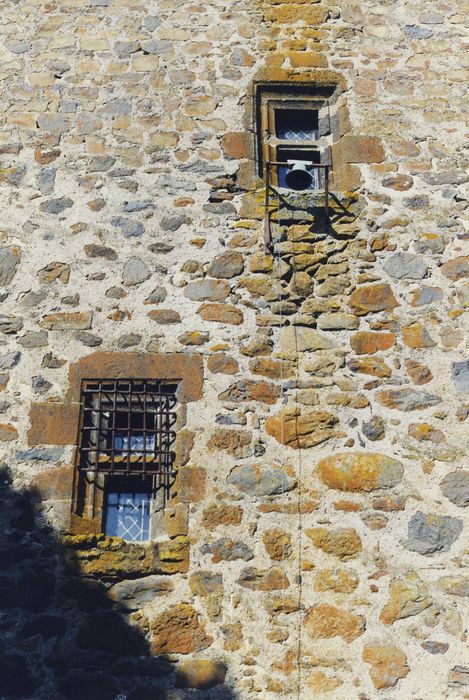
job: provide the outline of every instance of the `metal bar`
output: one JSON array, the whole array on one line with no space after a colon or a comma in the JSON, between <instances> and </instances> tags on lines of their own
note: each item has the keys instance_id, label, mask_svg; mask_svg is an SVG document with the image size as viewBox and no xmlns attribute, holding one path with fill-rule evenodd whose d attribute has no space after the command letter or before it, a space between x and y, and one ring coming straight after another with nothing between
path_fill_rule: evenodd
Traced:
<instances>
[{"instance_id":1,"label":"metal bar","mask_svg":"<svg viewBox=\"0 0 469 700\"><path fill-rule=\"evenodd\" d=\"M270 162L266 162L266 184L265 203L264 226L264 251L266 255L270 254L271 250L271 239L270 216Z\"/></svg>"},{"instance_id":2,"label":"metal bar","mask_svg":"<svg viewBox=\"0 0 469 700\"><path fill-rule=\"evenodd\" d=\"M294 159L289 160L291 161L269 161L266 165L273 166L289 166ZM313 163L312 161L304 161L311 165L313 168L324 169L328 169L329 165Z\"/></svg>"},{"instance_id":3,"label":"metal bar","mask_svg":"<svg viewBox=\"0 0 469 700\"><path fill-rule=\"evenodd\" d=\"M328 210L329 188L329 166L327 165L323 167L325 167L325 204L326 216L328 216Z\"/></svg>"}]
</instances>

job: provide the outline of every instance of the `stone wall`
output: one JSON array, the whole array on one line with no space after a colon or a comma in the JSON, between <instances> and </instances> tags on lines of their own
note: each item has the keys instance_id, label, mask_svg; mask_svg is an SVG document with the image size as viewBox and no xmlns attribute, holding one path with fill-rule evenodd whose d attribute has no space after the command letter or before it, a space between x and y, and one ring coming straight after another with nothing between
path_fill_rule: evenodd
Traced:
<instances>
[{"instance_id":1,"label":"stone wall","mask_svg":"<svg viewBox=\"0 0 469 700\"><path fill-rule=\"evenodd\" d=\"M1 67L0 176L1 205L0 439L4 444L2 578L3 673L0 695L7 698L257 698L409 699L468 697L469 689L465 605L469 589L464 557L463 519L469 502L469 477L465 468L469 379L464 317L469 295L465 218L467 110L463 4L402 0L362 3L265 0L146 0L65 0L61 3L0 0ZM188 398L180 430L179 476L159 539L142 546L80 530L70 516L73 489L79 367L103 364L111 352L113 365L136 377L155 355L180 368L188 362L203 363L203 381ZM254 88L268 82L335 86L337 92L332 194L329 214L299 198L294 205L271 199L272 255L263 250L264 189L256 164Z\"/></svg>"}]
</instances>

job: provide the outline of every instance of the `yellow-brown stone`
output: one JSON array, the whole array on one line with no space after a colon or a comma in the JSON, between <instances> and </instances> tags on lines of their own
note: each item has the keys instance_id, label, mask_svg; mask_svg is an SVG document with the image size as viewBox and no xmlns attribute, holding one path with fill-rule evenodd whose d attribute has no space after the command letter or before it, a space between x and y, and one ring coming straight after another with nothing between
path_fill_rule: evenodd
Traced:
<instances>
[{"instance_id":1,"label":"yellow-brown stone","mask_svg":"<svg viewBox=\"0 0 469 700\"><path fill-rule=\"evenodd\" d=\"M240 430L219 428L213 433L208 442L207 447L210 452L222 450L236 457L241 458L246 457L250 451L251 437L251 433Z\"/></svg>"},{"instance_id":2,"label":"yellow-brown stone","mask_svg":"<svg viewBox=\"0 0 469 700\"><path fill-rule=\"evenodd\" d=\"M315 575L314 580L314 590L320 592L331 591L335 593L351 593L355 591L358 585L359 581L358 575L353 570L339 569L326 569L318 571Z\"/></svg>"},{"instance_id":3,"label":"yellow-brown stone","mask_svg":"<svg viewBox=\"0 0 469 700\"><path fill-rule=\"evenodd\" d=\"M381 357L361 357L359 358L352 358L347 366L354 372L382 378L386 378L391 376L392 370Z\"/></svg>"},{"instance_id":4,"label":"yellow-brown stone","mask_svg":"<svg viewBox=\"0 0 469 700\"><path fill-rule=\"evenodd\" d=\"M395 486L401 481L403 474L403 467L400 462L385 455L378 453L337 453L319 461L317 469L320 477L324 484L333 489L350 492L371 491L382 488L390 488Z\"/></svg>"},{"instance_id":5,"label":"yellow-brown stone","mask_svg":"<svg viewBox=\"0 0 469 700\"><path fill-rule=\"evenodd\" d=\"M397 620L416 615L429 607L433 603L428 594L428 589L416 573L411 572L406 575L393 580L390 584L389 591L390 597L388 602L381 612L380 619L384 624L391 625Z\"/></svg>"},{"instance_id":6,"label":"yellow-brown stone","mask_svg":"<svg viewBox=\"0 0 469 700\"><path fill-rule=\"evenodd\" d=\"M265 20L280 24L295 24L299 21L303 21L306 25L311 26L317 25L323 23L327 17L327 8L316 5L309 6L286 2L278 6L268 6L264 8L264 14Z\"/></svg>"},{"instance_id":7,"label":"yellow-brown stone","mask_svg":"<svg viewBox=\"0 0 469 700\"><path fill-rule=\"evenodd\" d=\"M339 636L349 643L364 633L365 629L365 618L354 614L345 610L326 604L320 604L312 607L307 613L304 621L304 625L309 635L313 639L327 639Z\"/></svg>"},{"instance_id":8,"label":"yellow-brown stone","mask_svg":"<svg viewBox=\"0 0 469 700\"><path fill-rule=\"evenodd\" d=\"M391 311L399 305L389 284L380 283L358 287L351 295L349 301L349 305L355 315L362 316L373 312L386 311Z\"/></svg>"},{"instance_id":9,"label":"yellow-brown stone","mask_svg":"<svg viewBox=\"0 0 469 700\"><path fill-rule=\"evenodd\" d=\"M242 571L237 583L244 588L257 591L265 591L282 590L287 588L291 585L285 572L281 569L273 568L266 570L260 570L250 566Z\"/></svg>"},{"instance_id":10,"label":"yellow-brown stone","mask_svg":"<svg viewBox=\"0 0 469 700\"><path fill-rule=\"evenodd\" d=\"M293 407L282 410L274 416L267 419L265 425L266 434L273 436L280 443L295 449L302 449L315 446L324 442L339 434L335 427L340 420L335 415L322 411L303 413L300 408Z\"/></svg>"},{"instance_id":11,"label":"yellow-brown stone","mask_svg":"<svg viewBox=\"0 0 469 700\"><path fill-rule=\"evenodd\" d=\"M263 533L263 542L268 555L272 560L279 561L286 559L291 555L292 549L291 536L283 530L276 529L274 530L268 530Z\"/></svg>"},{"instance_id":12,"label":"yellow-brown stone","mask_svg":"<svg viewBox=\"0 0 469 700\"><path fill-rule=\"evenodd\" d=\"M238 525L242 522L243 511L240 506L232 505L221 503L213 503L204 509L201 522L204 527L211 530L219 526L229 526Z\"/></svg>"},{"instance_id":13,"label":"yellow-brown stone","mask_svg":"<svg viewBox=\"0 0 469 700\"><path fill-rule=\"evenodd\" d=\"M232 357L223 353L217 353L208 357L207 366L210 372L215 373L219 373L231 375L235 374L239 369L238 362Z\"/></svg>"},{"instance_id":14,"label":"yellow-brown stone","mask_svg":"<svg viewBox=\"0 0 469 700\"><path fill-rule=\"evenodd\" d=\"M333 530L329 530L325 528L319 527L306 530L306 534L312 541L314 545L326 553L331 554L344 561L354 558L362 551L362 542L356 530L352 528L341 528Z\"/></svg>"},{"instance_id":15,"label":"yellow-brown stone","mask_svg":"<svg viewBox=\"0 0 469 700\"><path fill-rule=\"evenodd\" d=\"M328 693L332 692L342 685L343 681L339 678L335 676L329 676L321 670L315 670L310 674L308 679L306 682L307 686L313 691L314 696L324 693Z\"/></svg>"},{"instance_id":16,"label":"yellow-brown stone","mask_svg":"<svg viewBox=\"0 0 469 700\"><path fill-rule=\"evenodd\" d=\"M191 688L201 690L207 690L220 684L224 683L227 667L222 663L207 659L191 659L178 664L176 672L176 687L183 688Z\"/></svg>"},{"instance_id":17,"label":"yellow-brown stone","mask_svg":"<svg viewBox=\"0 0 469 700\"><path fill-rule=\"evenodd\" d=\"M11 424L4 423L0 423L0 442L10 442L16 440L18 437L18 432L16 428Z\"/></svg>"},{"instance_id":18,"label":"yellow-brown stone","mask_svg":"<svg viewBox=\"0 0 469 700\"><path fill-rule=\"evenodd\" d=\"M416 439L418 442L429 441L438 444L446 440L445 436L442 430L438 429L427 423L414 423L409 425L408 430L409 435Z\"/></svg>"},{"instance_id":19,"label":"yellow-brown stone","mask_svg":"<svg viewBox=\"0 0 469 700\"><path fill-rule=\"evenodd\" d=\"M427 330L419 323L415 323L405 327L402 330L403 341L406 346L414 349L429 348L434 347L436 344L429 335Z\"/></svg>"},{"instance_id":20,"label":"yellow-brown stone","mask_svg":"<svg viewBox=\"0 0 469 700\"><path fill-rule=\"evenodd\" d=\"M257 374L268 377L272 379L285 379L291 377L293 373L293 368L291 363L280 360L275 360L268 358L256 358L250 361L249 366L250 371L254 374Z\"/></svg>"},{"instance_id":21,"label":"yellow-brown stone","mask_svg":"<svg viewBox=\"0 0 469 700\"><path fill-rule=\"evenodd\" d=\"M178 604L167 609L150 622L151 642L151 649L153 654L170 654L174 653L185 654L202 651L212 644L213 638L207 635L204 628L200 622L196 611L192 606L185 604Z\"/></svg>"},{"instance_id":22,"label":"yellow-brown stone","mask_svg":"<svg viewBox=\"0 0 469 700\"><path fill-rule=\"evenodd\" d=\"M376 689L390 688L395 687L399 680L406 677L410 671L407 662L406 654L396 646L389 644L376 642L365 645L362 657L365 662L371 664L370 676Z\"/></svg>"},{"instance_id":23,"label":"yellow-brown stone","mask_svg":"<svg viewBox=\"0 0 469 700\"><path fill-rule=\"evenodd\" d=\"M396 337L394 333L382 332L360 331L353 335L350 340L350 344L352 348L358 355L367 354L373 354L379 351L384 351L392 347L395 343Z\"/></svg>"},{"instance_id":24,"label":"yellow-brown stone","mask_svg":"<svg viewBox=\"0 0 469 700\"><path fill-rule=\"evenodd\" d=\"M214 303L205 303L197 310L197 314L204 320L207 321L216 322L234 325L240 325L243 321L244 318L241 310L234 306L226 304Z\"/></svg>"}]
</instances>

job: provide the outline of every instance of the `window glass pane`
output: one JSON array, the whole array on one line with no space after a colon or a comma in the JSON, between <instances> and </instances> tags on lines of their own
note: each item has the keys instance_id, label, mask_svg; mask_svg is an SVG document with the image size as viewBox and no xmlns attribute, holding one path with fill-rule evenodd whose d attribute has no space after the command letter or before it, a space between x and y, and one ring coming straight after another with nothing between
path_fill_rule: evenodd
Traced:
<instances>
[{"instance_id":1,"label":"window glass pane","mask_svg":"<svg viewBox=\"0 0 469 700\"><path fill-rule=\"evenodd\" d=\"M115 432L114 441L114 449L118 451L130 451L132 452L155 451L155 435L132 434Z\"/></svg>"},{"instance_id":2,"label":"window glass pane","mask_svg":"<svg viewBox=\"0 0 469 700\"><path fill-rule=\"evenodd\" d=\"M141 542L150 539L151 505L151 498L149 493L145 492L138 493L130 492L111 491L107 493L105 508L105 534L111 536L115 536L131 542Z\"/></svg>"},{"instance_id":3,"label":"window glass pane","mask_svg":"<svg viewBox=\"0 0 469 700\"><path fill-rule=\"evenodd\" d=\"M318 111L306 109L279 109L274 111L276 112L276 136L281 139L299 142L313 140L317 140L318 136Z\"/></svg>"}]
</instances>

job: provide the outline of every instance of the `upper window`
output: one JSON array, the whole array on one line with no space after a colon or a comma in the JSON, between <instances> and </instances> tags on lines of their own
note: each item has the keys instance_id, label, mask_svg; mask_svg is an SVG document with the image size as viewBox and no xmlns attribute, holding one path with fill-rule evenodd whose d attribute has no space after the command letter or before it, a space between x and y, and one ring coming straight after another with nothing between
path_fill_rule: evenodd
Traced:
<instances>
[{"instance_id":1,"label":"upper window","mask_svg":"<svg viewBox=\"0 0 469 700\"><path fill-rule=\"evenodd\" d=\"M121 537L130 541L143 541L150 538L152 505L156 493L162 491L167 494L174 477L174 453L177 395L178 385L177 381L141 379L83 380L81 396L81 437L78 462L78 470L87 476L96 476L104 491L102 529L106 534Z\"/></svg>"},{"instance_id":2,"label":"upper window","mask_svg":"<svg viewBox=\"0 0 469 700\"><path fill-rule=\"evenodd\" d=\"M292 179L287 176L294 164L308 173L307 181L309 186L297 188L313 190L323 189L325 185L325 168L318 166L330 165L329 148L330 121L327 95L332 93L330 88L319 91L300 87L296 88L279 86L275 87L265 86L258 89L258 110L257 121L260 174L265 177L267 167L269 167L269 181L279 187L297 189L291 185Z\"/></svg>"}]
</instances>

